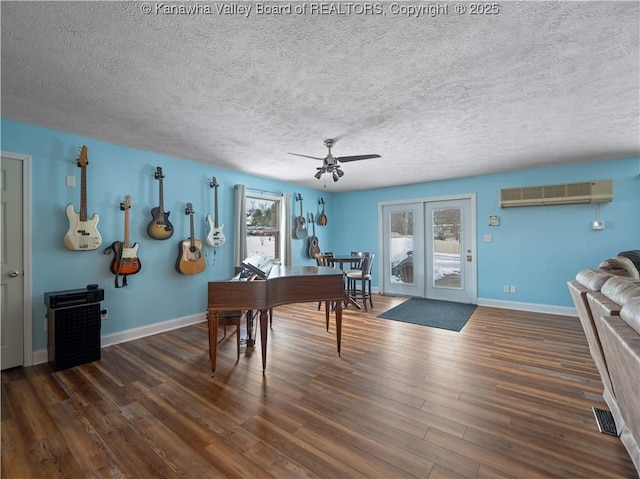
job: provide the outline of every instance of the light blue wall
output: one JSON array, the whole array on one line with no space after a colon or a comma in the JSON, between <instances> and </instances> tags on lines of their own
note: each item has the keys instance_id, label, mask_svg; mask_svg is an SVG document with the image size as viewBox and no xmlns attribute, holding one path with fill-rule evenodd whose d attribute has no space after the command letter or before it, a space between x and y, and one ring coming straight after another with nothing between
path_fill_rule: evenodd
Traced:
<instances>
[{"instance_id":1,"label":"light blue wall","mask_svg":"<svg viewBox=\"0 0 640 479\"><path fill-rule=\"evenodd\" d=\"M46 349L44 292L83 288L88 284L97 283L105 290L105 300L102 304L110 313L102 325L103 335L197 314L206 310L206 281L229 279L234 272L232 219L235 184L272 192L302 193L305 212L316 212L318 197L324 197L328 216L332 212L331 196L323 192L148 152L133 149L92 139L9 121L1 120L1 150L32 156L33 314L34 350ZM208 184L215 175L218 181L219 223L225 225L224 232L228 242L216 251L214 263L213 248L205 247L209 265L203 274L186 276L176 272L175 267L180 241L189 236L189 217L184 214L186 203L191 202L194 208L195 235L203 240L207 231L205 220L207 212L213 214L213 191ZM62 241L69 225L64 209L70 202L79 213L80 195L80 170L75 162L82 144L88 147L87 188L89 218L96 212L100 219L97 227L104 242L99 250L78 252L68 250ZM126 194L132 195L132 207L130 211L130 241L140 243L139 256L142 266L140 273L128 277L128 287L114 288L114 277L109 267L114 256L102 254L104 249L115 241L123 241L124 215L118 206ZM158 182L153 178L157 166L162 166L164 175L164 205L175 228L173 237L165 241L152 240L147 236L146 228L152 217L149 211L158 204ZM292 240L294 264L316 264L307 257L308 240ZM320 246L329 248L332 225L316 229ZM75 176L77 187L71 188L66 186L66 176ZM299 204L292 200L292 212L299 215Z\"/></svg>"},{"instance_id":2,"label":"light blue wall","mask_svg":"<svg viewBox=\"0 0 640 479\"><path fill-rule=\"evenodd\" d=\"M340 233L334 241L334 248L339 251L348 251L352 248L379 252L377 224L378 206L380 202L475 193L477 205L477 262L479 299L509 301L558 306L573 306L565 282L573 278L576 272L586 267L597 267L601 260L615 255L621 251L640 248L640 157L543 168L459 179L339 194L334 197L335 210L333 220L340 224ZM498 205L499 189L504 188L543 184L590 181L600 179L614 179L614 201L600 205L600 217L605 223L605 231L593 231L590 225L596 216L596 207L592 205L571 205L501 209ZM499 227L488 227L489 215L497 215L502 219ZM517 285L517 294L503 294L503 285ZM482 242L484 234L493 235L493 242ZM377 264L373 276L378 279ZM359 238L356 245L352 239Z\"/></svg>"},{"instance_id":3,"label":"light blue wall","mask_svg":"<svg viewBox=\"0 0 640 479\"><path fill-rule=\"evenodd\" d=\"M315 228L321 249L342 252L358 249L378 252L378 202L476 192L478 220L478 294L480 298L571 307L565 283L582 267L596 267L600 260L626 249L640 249L640 159L634 158L524 171L332 195L322 190L310 189L175 158L10 121L1 120L1 150L32 156L33 308L34 350L46 349L44 292L80 288L95 282L105 289L104 307L109 310L109 319L102 324L104 335L200 313L206 308L206 282L228 278L233 274L233 235L232 231L233 185L240 183L261 190L303 194L305 212L319 213L318 198L325 198L328 226ZM88 214L99 213L103 248L115 241L122 241L124 216L118 207L125 194L132 194L131 241L140 243L141 273L129 277L129 287L116 289L109 267L112 258L101 251L77 252L66 250L62 240L69 226L64 210L69 202L79 211L79 168L75 165L80 145L88 146ZM558 182L614 178L614 201L601 206L601 219L606 223L605 231L591 231L590 225L595 216L595 206L586 205L501 209L497 207L499 188ZM206 247L210 265L202 275L180 276L175 270L179 242L189 235L189 223L184 211L186 202L194 203L197 236L203 238L206 233L204 218L213 208L213 194L208 182L215 175L219 183L219 215L228 242L212 258L213 249ZM167 241L150 240L145 229L151 218L150 209L158 203L158 182L152 177L158 165L165 173L165 207L177 232ZM307 256L308 241L293 240L293 264L314 264ZM488 216L498 214L502 221L498 228L488 227ZM503 284L518 285L517 295L503 295ZM77 188L66 187L65 176L76 176ZM493 234L493 243L482 243L483 234ZM293 200L291 223L300 206ZM374 273L374 288L377 284L377 267Z\"/></svg>"}]
</instances>

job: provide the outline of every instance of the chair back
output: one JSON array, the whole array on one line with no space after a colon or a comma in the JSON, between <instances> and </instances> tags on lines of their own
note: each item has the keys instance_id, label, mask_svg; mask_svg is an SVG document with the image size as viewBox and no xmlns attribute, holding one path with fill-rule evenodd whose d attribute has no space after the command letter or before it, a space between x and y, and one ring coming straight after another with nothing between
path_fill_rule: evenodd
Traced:
<instances>
[{"instance_id":1,"label":"chair back","mask_svg":"<svg viewBox=\"0 0 640 479\"><path fill-rule=\"evenodd\" d=\"M371 273L375 255L374 253L364 253L363 256L362 262L362 266L361 268L363 276L370 275Z\"/></svg>"},{"instance_id":2,"label":"chair back","mask_svg":"<svg viewBox=\"0 0 640 479\"><path fill-rule=\"evenodd\" d=\"M332 261L333 257L333 253L321 253L316 255L316 258L317 266L328 266L332 267L334 266Z\"/></svg>"}]
</instances>

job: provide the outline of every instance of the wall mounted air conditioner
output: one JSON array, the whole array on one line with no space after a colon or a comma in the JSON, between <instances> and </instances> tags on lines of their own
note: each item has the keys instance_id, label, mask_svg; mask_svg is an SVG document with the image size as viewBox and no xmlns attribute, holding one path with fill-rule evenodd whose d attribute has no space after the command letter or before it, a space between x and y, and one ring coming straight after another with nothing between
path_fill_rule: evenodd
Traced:
<instances>
[{"instance_id":1,"label":"wall mounted air conditioner","mask_svg":"<svg viewBox=\"0 0 640 479\"><path fill-rule=\"evenodd\" d=\"M501 208L530 206L557 205L588 203L604 203L613 201L613 180L598 180L588 182L535 186L501 189L499 204Z\"/></svg>"}]
</instances>

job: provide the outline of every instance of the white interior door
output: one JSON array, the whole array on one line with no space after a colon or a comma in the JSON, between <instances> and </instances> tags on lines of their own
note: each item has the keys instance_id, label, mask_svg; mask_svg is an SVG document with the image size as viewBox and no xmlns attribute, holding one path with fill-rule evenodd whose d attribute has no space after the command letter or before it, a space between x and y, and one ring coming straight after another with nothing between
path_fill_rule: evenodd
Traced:
<instances>
[{"instance_id":1,"label":"white interior door","mask_svg":"<svg viewBox=\"0 0 640 479\"><path fill-rule=\"evenodd\" d=\"M24 278L23 197L23 161L7 158L3 154L0 170L1 200L0 216L1 234L0 241L1 279L0 345L1 355L0 362L2 370L23 365L24 353L24 326L25 322L24 299Z\"/></svg>"},{"instance_id":2,"label":"white interior door","mask_svg":"<svg viewBox=\"0 0 640 479\"><path fill-rule=\"evenodd\" d=\"M456 199L426 202L425 212L426 278L426 298L444 300L466 303L475 303L477 299L475 256L475 222L471 198Z\"/></svg>"}]
</instances>

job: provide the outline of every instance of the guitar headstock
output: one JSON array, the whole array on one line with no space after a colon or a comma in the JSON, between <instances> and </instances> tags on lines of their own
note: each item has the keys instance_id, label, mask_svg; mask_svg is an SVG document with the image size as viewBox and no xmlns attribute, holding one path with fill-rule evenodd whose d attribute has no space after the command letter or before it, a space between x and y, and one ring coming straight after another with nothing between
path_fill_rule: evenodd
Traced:
<instances>
[{"instance_id":1,"label":"guitar headstock","mask_svg":"<svg viewBox=\"0 0 640 479\"><path fill-rule=\"evenodd\" d=\"M210 187L213 188L217 188L219 186L217 182L216 177L213 177L211 182L210 183Z\"/></svg>"},{"instance_id":2,"label":"guitar headstock","mask_svg":"<svg viewBox=\"0 0 640 479\"><path fill-rule=\"evenodd\" d=\"M127 195L124 197L124 201L120 203L120 209L123 211L130 209L131 205L131 195Z\"/></svg>"},{"instance_id":3,"label":"guitar headstock","mask_svg":"<svg viewBox=\"0 0 640 479\"><path fill-rule=\"evenodd\" d=\"M187 203L187 207L185 209L185 215L193 215L194 213L192 205L192 203Z\"/></svg>"},{"instance_id":4,"label":"guitar headstock","mask_svg":"<svg viewBox=\"0 0 640 479\"><path fill-rule=\"evenodd\" d=\"M79 155L77 159L77 166L80 167L85 167L90 162L88 161L87 148L84 144L81 148Z\"/></svg>"},{"instance_id":5,"label":"guitar headstock","mask_svg":"<svg viewBox=\"0 0 640 479\"><path fill-rule=\"evenodd\" d=\"M296 201L302 201L302 197L300 193L297 193L296 198L295 196Z\"/></svg>"},{"instance_id":6,"label":"guitar headstock","mask_svg":"<svg viewBox=\"0 0 640 479\"><path fill-rule=\"evenodd\" d=\"M309 221L310 223L314 223L315 222L313 213L309 213Z\"/></svg>"},{"instance_id":7,"label":"guitar headstock","mask_svg":"<svg viewBox=\"0 0 640 479\"><path fill-rule=\"evenodd\" d=\"M159 180L160 179L164 178L164 175L161 167L157 167L155 174L155 179Z\"/></svg>"},{"instance_id":8,"label":"guitar headstock","mask_svg":"<svg viewBox=\"0 0 640 479\"><path fill-rule=\"evenodd\" d=\"M318 204L324 205L325 203L323 198L321 197L319 201L318 200Z\"/></svg>"}]
</instances>

